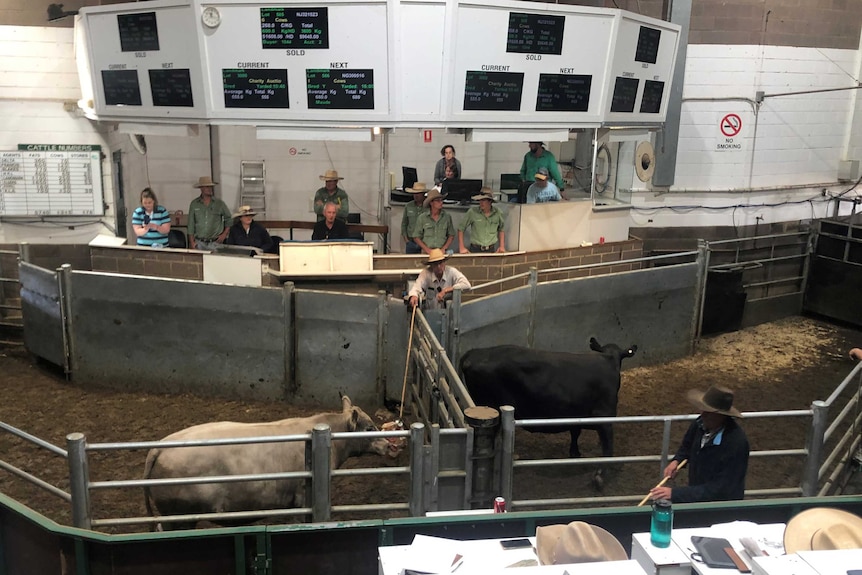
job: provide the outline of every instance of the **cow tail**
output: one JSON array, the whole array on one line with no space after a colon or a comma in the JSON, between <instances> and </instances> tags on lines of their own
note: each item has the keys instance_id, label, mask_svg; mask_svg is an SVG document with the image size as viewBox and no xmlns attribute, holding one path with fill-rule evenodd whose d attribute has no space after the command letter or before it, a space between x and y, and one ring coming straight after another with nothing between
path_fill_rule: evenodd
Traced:
<instances>
[{"instance_id":1,"label":"cow tail","mask_svg":"<svg viewBox=\"0 0 862 575\"><path fill-rule=\"evenodd\" d=\"M144 486L145 507L148 516L155 517L159 515L158 509L153 501L150 486ZM159 449L153 449L148 453L145 465L144 479L150 479L160 451ZM161 531L161 524L153 524L150 529Z\"/></svg>"}]
</instances>

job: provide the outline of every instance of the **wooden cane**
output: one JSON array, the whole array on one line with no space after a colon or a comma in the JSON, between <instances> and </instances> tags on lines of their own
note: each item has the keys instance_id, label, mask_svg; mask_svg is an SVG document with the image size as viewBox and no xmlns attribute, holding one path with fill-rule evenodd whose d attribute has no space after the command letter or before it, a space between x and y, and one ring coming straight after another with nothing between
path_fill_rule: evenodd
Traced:
<instances>
[{"instance_id":1,"label":"wooden cane","mask_svg":"<svg viewBox=\"0 0 862 575\"><path fill-rule=\"evenodd\" d=\"M414 328L414 323L416 311L416 306L414 306L412 310L406 358L403 384L402 388L401 401L399 413L399 422L403 422L403 414L405 397L406 393L407 377L409 366L412 343Z\"/></svg>"},{"instance_id":2,"label":"wooden cane","mask_svg":"<svg viewBox=\"0 0 862 575\"><path fill-rule=\"evenodd\" d=\"M667 476L661 480L653 489L663 486L671 477ZM650 497L649 492L640 502L637 506L639 507L644 505ZM687 459L685 459L677 466L676 471L680 470L687 464Z\"/></svg>"}]
</instances>

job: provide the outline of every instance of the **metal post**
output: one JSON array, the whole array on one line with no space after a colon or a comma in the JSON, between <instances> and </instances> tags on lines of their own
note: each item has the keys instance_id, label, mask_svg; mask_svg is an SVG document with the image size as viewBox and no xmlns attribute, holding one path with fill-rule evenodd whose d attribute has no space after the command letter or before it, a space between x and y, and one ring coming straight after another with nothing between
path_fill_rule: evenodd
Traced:
<instances>
[{"instance_id":1,"label":"metal post","mask_svg":"<svg viewBox=\"0 0 862 575\"><path fill-rule=\"evenodd\" d=\"M825 430L827 426L828 405L820 400L815 400L811 406L813 413L812 424L809 435L807 448L808 454L804 465L802 485L802 496L807 497L815 496L818 490L819 478L819 470L822 458Z\"/></svg>"},{"instance_id":2,"label":"metal post","mask_svg":"<svg viewBox=\"0 0 862 575\"><path fill-rule=\"evenodd\" d=\"M294 327L295 325L293 307L295 288L294 282L285 282L283 285L283 321L285 326L283 351L284 357L284 389L287 393L287 396L290 400L297 391L297 386L295 374L296 357L294 341Z\"/></svg>"},{"instance_id":3,"label":"metal post","mask_svg":"<svg viewBox=\"0 0 862 575\"><path fill-rule=\"evenodd\" d=\"M331 451L332 447L331 428L326 424L316 424L312 430L312 518L314 522L330 521L331 511L330 487L331 475Z\"/></svg>"},{"instance_id":4,"label":"metal post","mask_svg":"<svg viewBox=\"0 0 862 575\"><path fill-rule=\"evenodd\" d=\"M501 417L501 450L500 479L500 495L506 499L507 503L511 502L513 487L513 469L515 434L515 415L513 406L504 405L500 407ZM509 509L512 510L510 504Z\"/></svg>"},{"instance_id":5,"label":"metal post","mask_svg":"<svg viewBox=\"0 0 862 575\"><path fill-rule=\"evenodd\" d=\"M453 298L450 306L448 315L449 323L449 340L447 348L449 352L449 358L454 366L458 365L460 358L460 330L461 316L462 294L461 288L456 288L453 293Z\"/></svg>"},{"instance_id":6,"label":"metal post","mask_svg":"<svg viewBox=\"0 0 862 575\"><path fill-rule=\"evenodd\" d=\"M89 480L86 447L86 437L81 433L70 433L66 438L67 445L72 511L72 520L75 527L86 529L90 529L91 525L89 493L88 484Z\"/></svg>"},{"instance_id":7,"label":"metal post","mask_svg":"<svg viewBox=\"0 0 862 575\"><path fill-rule=\"evenodd\" d=\"M74 326L71 308L72 294L71 286L72 268L71 264L64 264L57 270L58 288L60 301L59 303L64 349L64 371L68 379L75 370L75 357Z\"/></svg>"},{"instance_id":8,"label":"metal post","mask_svg":"<svg viewBox=\"0 0 862 575\"><path fill-rule=\"evenodd\" d=\"M388 325L389 309L387 301L387 295L385 291L381 290L378 294L377 329L377 342L376 346L377 350L376 379L375 395L378 401L382 404L385 398L386 384L386 346L385 344Z\"/></svg>"},{"instance_id":9,"label":"metal post","mask_svg":"<svg viewBox=\"0 0 862 575\"><path fill-rule=\"evenodd\" d=\"M693 353L696 342L700 340L702 329L702 324L705 302L705 296L707 287L710 258L709 241L698 239L698 254L697 258L698 268L697 276L699 281L697 285L698 293L696 300L694 318L695 324L692 328L692 332L694 336L690 344L690 353Z\"/></svg>"},{"instance_id":10,"label":"metal post","mask_svg":"<svg viewBox=\"0 0 862 575\"><path fill-rule=\"evenodd\" d=\"M31 245L27 242L20 242L18 248L19 246L19 261L21 262L32 263Z\"/></svg>"},{"instance_id":11,"label":"metal post","mask_svg":"<svg viewBox=\"0 0 862 575\"><path fill-rule=\"evenodd\" d=\"M670 450L671 419L664 419L663 425L662 448L660 464L659 476L661 476L668 463Z\"/></svg>"},{"instance_id":12,"label":"metal post","mask_svg":"<svg viewBox=\"0 0 862 575\"><path fill-rule=\"evenodd\" d=\"M415 517L423 516L425 512L423 482L423 459L424 433L425 427L423 423L417 422L410 425L410 485L409 506L410 516Z\"/></svg>"},{"instance_id":13,"label":"metal post","mask_svg":"<svg viewBox=\"0 0 862 575\"><path fill-rule=\"evenodd\" d=\"M493 489L494 471L495 441L498 427L500 423L500 414L498 410L490 407L477 406L464 409L465 422L472 427L474 432L474 438L472 458L473 462L472 479L472 491L470 498L471 508L488 508L492 506L495 495Z\"/></svg>"},{"instance_id":14,"label":"metal post","mask_svg":"<svg viewBox=\"0 0 862 575\"><path fill-rule=\"evenodd\" d=\"M538 271L536 267L531 267L529 280L530 290L530 305L527 332L527 348L533 348L534 342L536 319L536 314L538 295Z\"/></svg>"}]
</instances>

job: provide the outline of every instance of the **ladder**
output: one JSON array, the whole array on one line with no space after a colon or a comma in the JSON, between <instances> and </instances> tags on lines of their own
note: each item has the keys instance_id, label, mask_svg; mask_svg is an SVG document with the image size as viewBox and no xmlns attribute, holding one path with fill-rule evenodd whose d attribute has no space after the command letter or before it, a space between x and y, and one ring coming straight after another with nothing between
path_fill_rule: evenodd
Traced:
<instances>
[{"instance_id":1,"label":"ladder","mask_svg":"<svg viewBox=\"0 0 862 575\"><path fill-rule=\"evenodd\" d=\"M241 161L241 178L240 205L249 205L258 215L258 217L264 216L266 211L265 180L265 161Z\"/></svg>"}]
</instances>

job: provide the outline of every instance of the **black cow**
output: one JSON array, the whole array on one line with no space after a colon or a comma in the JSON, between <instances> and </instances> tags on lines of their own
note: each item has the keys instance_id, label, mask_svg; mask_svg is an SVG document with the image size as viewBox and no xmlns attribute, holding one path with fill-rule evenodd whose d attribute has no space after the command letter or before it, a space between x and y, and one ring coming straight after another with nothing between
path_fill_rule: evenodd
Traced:
<instances>
[{"instance_id":1,"label":"black cow","mask_svg":"<svg viewBox=\"0 0 862 575\"><path fill-rule=\"evenodd\" d=\"M599 353L573 353L544 351L509 345L469 350L461 359L460 366L468 391L476 404L494 407L509 405L514 406L516 419L574 418L579 417L612 417L616 415L622 359L633 356L637 350L636 344L625 350L614 344L601 346L595 338L590 339L590 349ZM567 430L571 433L570 457L580 457L578 439L582 428L597 430L601 443L603 456L613 456L612 424L598 424L557 427L534 427L528 431L555 433Z\"/></svg>"}]
</instances>

